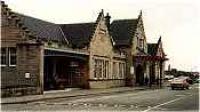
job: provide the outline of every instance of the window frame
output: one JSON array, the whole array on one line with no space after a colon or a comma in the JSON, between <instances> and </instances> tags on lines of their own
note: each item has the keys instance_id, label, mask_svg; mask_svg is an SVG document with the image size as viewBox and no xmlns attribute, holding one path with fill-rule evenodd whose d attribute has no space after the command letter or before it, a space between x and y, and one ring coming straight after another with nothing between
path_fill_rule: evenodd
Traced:
<instances>
[{"instance_id":1,"label":"window frame","mask_svg":"<svg viewBox=\"0 0 200 112\"><path fill-rule=\"evenodd\" d=\"M14 47L10 47L8 50L8 65L11 67L15 67L17 63L17 56L16 52L17 54L17 49ZM15 64L13 64L11 63L12 57L12 56L15 56ZM15 49L15 53L11 53L11 49ZM14 54L15 55L13 55L13 54Z\"/></svg>"},{"instance_id":2,"label":"window frame","mask_svg":"<svg viewBox=\"0 0 200 112\"><path fill-rule=\"evenodd\" d=\"M144 48L144 39L140 38L139 39L139 48Z\"/></svg>"},{"instance_id":3,"label":"window frame","mask_svg":"<svg viewBox=\"0 0 200 112\"><path fill-rule=\"evenodd\" d=\"M7 61L8 55L7 48L5 47L1 47L1 65L0 66L2 67L6 67L8 65ZM5 49L5 64L2 64L2 49Z\"/></svg>"}]
</instances>

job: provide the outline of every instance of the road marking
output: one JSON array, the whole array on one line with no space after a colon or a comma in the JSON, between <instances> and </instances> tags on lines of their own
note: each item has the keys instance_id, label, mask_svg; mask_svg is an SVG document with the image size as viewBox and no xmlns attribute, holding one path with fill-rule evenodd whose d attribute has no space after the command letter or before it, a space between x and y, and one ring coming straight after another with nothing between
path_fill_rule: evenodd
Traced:
<instances>
[{"instance_id":1,"label":"road marking","mask_svg":"<svg viewBox=\"0 0 200 112\"><path fill-rule=\"evenodd\" d=\"M186 96L183 94L181 95L174 95L177 96Z\"/></svg>"},{"instance_id":2,"label":"road marking","mask_svg":"<svg viewBox=\"0 0 200 112\"><path fill-rule=\"evenodd\" d=\"M171 100L167 102L157 105L143 111L141 112L147 112L153 109L155 109L161 106L174 102L179 100L185 97L179 97L181 98L177 98L173 100Z\"/></svg>"}]
</instances>

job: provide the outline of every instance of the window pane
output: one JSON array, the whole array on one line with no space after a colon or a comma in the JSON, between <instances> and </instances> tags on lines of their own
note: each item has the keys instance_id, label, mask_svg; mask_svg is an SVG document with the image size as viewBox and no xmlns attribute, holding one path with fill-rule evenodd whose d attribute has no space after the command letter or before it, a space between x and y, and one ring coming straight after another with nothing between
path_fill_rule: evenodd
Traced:
<instances>
[{"instance_id":1,"label":"window pane","mask_svg":"<svg viewBox=\"0 0 200 112\"><path fill-rule=\"evenodd\" d=\"M105 65L106 71L106 78L109 77L109 62L108 61L104 62L106 63L106 67Z\"/></svg>"},{"instance_id":2,"label":"window pane","mask_svg":"<svg viewBox=\"0 0 200 112\"><path fill-rule=\"evenodd\" d=\"M12 65L16 65L16 56L11 56L10 60L11 58L10 63Z\"/></svg>"},{"instance_id":3,"label":"window pane","mask_svg":"<svg viewBox=\"0 0 200 112\"><path fill-rule=\"evenodd\" d=\"M99 74L99 78L102 78L103 76L103 71L102 73L103 69L103 61L101 60L99 60L99 72L98 70Z\"/></svg>"},{"instance_id":4,"label":"window pane","mask_svg":"<svg viewBox=\"0 0 200 112\"><path fill-rule=\"evenodd\" d=\"M10 48L10 54L12 55L16 55L16 48Z\"/></svg>"},{"instance_id":5,"label":"window pane","mask_svg":"<svg viewBox=\"0 0 200 112\"><path fill-rule=\"evenodd\" d=\"M115 79L117 74L116 71L117 73L116 66L116 62L113 62L113 79Z\"/></svg>"},{"instance_id":6,"label":"window pane","mask_svg":"<svg viewBox=\"0 0 200 112\"><path fill-rule=\"evenodd\" d=\"M12 65L16 65L16 48L9 48L9 55L10 59L9 57L10 60L9 61L10 63L8 64Z\"/></svg>"},{"instance_id":7,"label":"window pane","mask_svg":"<svg viewBox=\"0 0 200 112\"><path fill-rule=\"evenodd\" d=\"M98 70L97 65L97 60L95 60L95 64L94 73L94 78L97 78L97 68Z\"/></svg>"},{"instance_id":8,"label":"window pane","mask_svg":"<svg viewBox=\"0 0 200 112\"><path fill-rule=\"evenodd\" d=\"M1 48L1 65L6 65L6 48Z\"/></svg>"},{"instance_id":9,"label":"window pane","mask_svg":"<svg viewBox=\"0 0 200 112\"><path fill-rule=\"evenodd\" d=\"M6 56L1 56L1 65L6 65Z\"/></svg>"}]
</instances>

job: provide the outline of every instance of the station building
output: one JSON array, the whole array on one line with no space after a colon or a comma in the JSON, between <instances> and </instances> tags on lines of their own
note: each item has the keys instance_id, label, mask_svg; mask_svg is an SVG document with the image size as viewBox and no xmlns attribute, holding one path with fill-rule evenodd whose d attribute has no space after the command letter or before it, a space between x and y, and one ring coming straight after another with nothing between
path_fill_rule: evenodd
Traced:
<instances>
[{"instance_id":1,"label":"station building","mask_svg":"<svg viewBox=\"0 0 200 112\"><path fill-rule=\"evenodd\" d=\"M153 85L157 80L158 84L162 84L161 80L164 74L164 63L166 59L164 51L163 52L161 37L157 43L149 44L147 43L142 18L142 13L139 14L138 18L127 20L115 20L110 23L110 14L104 15L103 9L99 14L97 18L94 22L87 23L65 24L57 24L21 14L13 11L1 0L1 96L5 97L8 96L16 96L34 94L43 94L44 91L71 88L83 88L87 89L94 88L105 88L129 86Z\"/></svg>"}]
</instances>

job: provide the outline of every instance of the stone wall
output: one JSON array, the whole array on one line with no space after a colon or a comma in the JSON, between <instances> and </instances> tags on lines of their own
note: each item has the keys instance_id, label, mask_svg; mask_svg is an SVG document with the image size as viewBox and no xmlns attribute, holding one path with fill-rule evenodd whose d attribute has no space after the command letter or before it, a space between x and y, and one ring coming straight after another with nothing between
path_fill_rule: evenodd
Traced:
<instances>
[{"instance_id":1,"label":"stone wall","mask_svg":"<svg viewBox=\"0 0 200 112\"><path fill-rule=\"evenodd\" d=\"M43 57L42 45L38 44L39 43L33 44L32 44L26 43L25 39L25 38L28 39L29 38L24 35L24 31L16 25L16 20L10 17L9 12L8 12L3 8L0 9L2 10L1 17L1 44L1 48L8 48L12 47L16 48L16 66L11 66L7 65L5 66L1 66L1 96L5 97L10 96L17 96L29 94L38 94L42 93L42 84L41 80L43 80L42 76L43 70L42 66L43 59L42 55ZM25 78L25 73L30 73L30 78ZM24 42L27 44L23 45L18 43L22 43ZM8 54L6 58L8 59Z\"/></svg>"},{"instance_id":2,"label":"stone wall","mask_svg":"<svg viewBox=\"0 0 200 112\"><path fill-rule=\"evenodd\" d=\"M125 86L125 80L121 79L123 80L117 80L111 79L109 80L96 80L90 81L90 87L93 88L108 88L117 87L121 87Z\"/></svg>"},{"instance_id":3,"label":"stone wall","mask_svg":"<svg viewBox=\"0 0 200 112\"><path fill-rule=\"evenodd\" d=\"M21 82L22 83L28 86L32 86L37 87L37 93L40 94L43 92L43 45L38 43L19 43L17 47L18 52L17 53L17 70L19 74Z\"/></svg>"},{"instance_id":4,"label":"stone wall","mask_svg":"<svg viewBox=\"0 0 200 112\"><path fill-rule=\"evenodd\" d=\"M123 86L125 85L125 81L123 79L119 80L120 79L114 79L113 76L113 71L112 73L114 58L113 60L114 54L114 49L112 43L111 38L107 29L104 18L102 16L102 19L98 24L94 35L92 39L91 39L89 51L90 55L89 62L89 84L90 88L106 88ZM109 62L109 66L108 77L107 75L105 79L105 77L101 79L94 79L95 62L94 60L96 59L105 60ZM118 59L121 61L125 63L126 62L122 59L123 60Z\"/></svg>"},{"instance_id":5,"label":"stone wall","mask_svg":"<svg viewBox=\"0 0 200 112\"><path fill-rule=\"evenodd\" d=\"M41 94L43 91L43 47L39 44L27 44L25 45L19 44L18 43L16 47L17 51L17 62L16 66L10 66L2 67L1 70L1 87L2 93L1 91L1 96L17 96L31 94Z\"/></svg>"}]
</instances>

